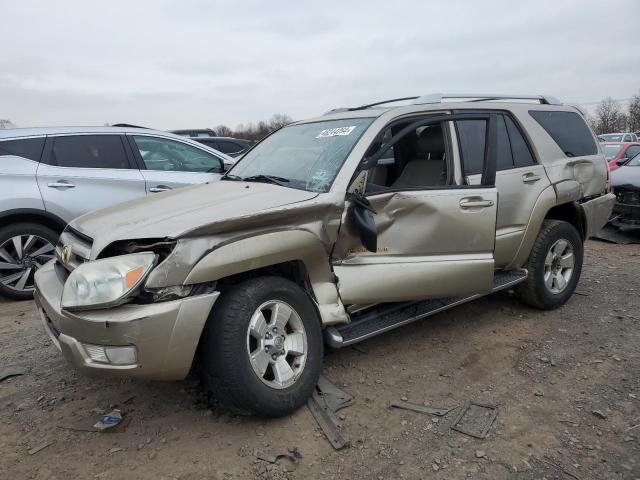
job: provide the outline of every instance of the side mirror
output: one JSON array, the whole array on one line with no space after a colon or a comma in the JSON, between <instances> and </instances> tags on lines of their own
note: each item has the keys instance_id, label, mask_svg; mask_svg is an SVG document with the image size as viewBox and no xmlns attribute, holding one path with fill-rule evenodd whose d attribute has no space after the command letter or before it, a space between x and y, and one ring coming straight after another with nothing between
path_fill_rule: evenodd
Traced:
<instances>
[{"instance_id":1,"label":"side mirror","mask_svg":"<svg viewBox=\"0 0 640 480\"><path fill-rule=\"evenodd\" d=\"M619 166L623 166L628 160L628 158L626 157L622 157L616 161L616 164Z\"/></svg>"},{"instance_id":2,"label":"side mirror","mask_svg":"<svg viewBox=\"0 0 640 480\"><path fill-rule=\"evenodd\" d=\"M357 233L362 244L368 251L377 252L377 229L372 214L376 212L372 209L368 200L361 193L350 193L347 198L353 202L349 222L353 230Z\"/></svg>"}]
</instances>

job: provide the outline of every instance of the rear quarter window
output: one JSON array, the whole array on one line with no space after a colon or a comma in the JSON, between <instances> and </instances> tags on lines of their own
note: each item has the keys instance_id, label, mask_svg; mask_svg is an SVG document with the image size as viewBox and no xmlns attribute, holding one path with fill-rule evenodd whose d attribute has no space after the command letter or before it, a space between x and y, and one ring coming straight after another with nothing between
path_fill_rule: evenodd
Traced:
<instances>
[{"instance_id":1,"label":"rear quarter window","mask_svg":"<svg viewBox=\"0 0 640 480\"><path fill-rule=\"evenodd\" d=\"M0 157L5 156L16 156L26 158L38 162L41 156L45 141L44 137L39 138L32 138L0 141Z\"/></svg>"},{"instance_id":2,"label":"rear quarter window","mask_svg":"<svg viewBox=\"0 0 640 480\"><path fill-rule=\"evenodd\" d=\"M578 114L574 112L533 110L528 112L543 128L552 138L565 154L569 157L592 155L597 154L597 147L593 137L583 118Z\"/></svg>"}]
</instances>

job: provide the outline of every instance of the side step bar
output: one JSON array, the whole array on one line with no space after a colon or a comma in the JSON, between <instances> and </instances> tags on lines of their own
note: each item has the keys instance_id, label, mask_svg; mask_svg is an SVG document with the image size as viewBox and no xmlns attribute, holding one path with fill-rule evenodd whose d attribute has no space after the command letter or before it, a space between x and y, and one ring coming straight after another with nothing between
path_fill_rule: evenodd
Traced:
<instances>
[{"instance_id":1,"label":"side step bar","mask_svg":"<svg viewBox=\"0 0 640 480\"><path fill-rule=\"evenodd\" d=\"M483 294L477 294L466 297L458 297L407 302L382 304L375 308L353 315L350 323L328 327L325 331L325 341L330 347L337 348L347 346L432 315L483 296ZM495 274L492 293L509 288L523 281L527 278L526 270L509 272L499 272Z\"/></svg>"}]
</instances>

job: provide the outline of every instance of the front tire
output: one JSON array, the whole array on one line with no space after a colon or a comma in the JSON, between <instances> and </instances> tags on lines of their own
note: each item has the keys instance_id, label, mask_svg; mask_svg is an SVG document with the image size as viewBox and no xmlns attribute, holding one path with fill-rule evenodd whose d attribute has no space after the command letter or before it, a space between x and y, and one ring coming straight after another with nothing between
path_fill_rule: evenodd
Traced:
<instances>
[{"instance_id":1,"label":"front tire","mask_svg":"<svg viewBox=\"0 0 640 480\"><path fill-rule=\"evenodd\" d=\"M35 223L25 222L9 225L0 229L0 294L6 297L17 300L27 300L33 298L34 284L34 274L39 268L50 260L54 258L54 251L58 238L58 234L50 228Z\"/></svg>"},{"instance_id":2,"label":"front tire","mask_svg":"<svg viewBox=\"0 0 640 480\"><path fill-rule=\"evenodd\" d=\"M287 415L303 405L313 392L322 368L323 348L321 325L313 303L306 292L293 282L280 277L258 277L239 284L223 294L214 307L202 335L199 356L206 386L219 402L227 406L264 416L275 417Z\"/></svg>"},{"instance_id":3,"label":"front tire","mask_svg":"<svg viewBox=\"0 0 640 480\"><path fill-rule=\"evenodd\" d=\"M545 220L543 223L526 265L529 274L527 280L517 286L515 290L516 296L520 301L533 307L545 310L554 309L564 305L574 292L580 277L583 261L583 241L575 227L567 222L556 220Z\"/></svg>"}]
</instances>

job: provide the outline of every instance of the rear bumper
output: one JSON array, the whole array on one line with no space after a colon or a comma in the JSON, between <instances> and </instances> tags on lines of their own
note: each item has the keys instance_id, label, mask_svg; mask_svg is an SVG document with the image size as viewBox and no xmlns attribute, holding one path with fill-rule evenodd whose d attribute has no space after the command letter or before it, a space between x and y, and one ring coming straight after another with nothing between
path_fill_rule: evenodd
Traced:
<instances>
[{"instance_id":1,"label":"rear bumper","mask_svg":"<svg viewBox=\"0 0 640 480\"><path fill-rule=\"evenodd\" d=\"M590 238L603 228L609 219L613 210L615 204L616 198L613 193L608 193L583 203L580 205L584 213L585 223L585 238Z\"/></svg>"},{"instance_id":2,"label":"rear bumper","mask_svg":"<svg viewBox=\"0 0 640 480\"><path fill-rule=\"evenodd\" d=\"M96 375L132 376L164 380L183 379L190 370L202 330L212 308L219 295L219 291L173 301L142 305L126 304L115 308L71 313L61 309L61 298L64 281L53 261L39 269L36 275L35 302L47 333L68 362L85 373ZM135 359L127 364L113 364L110 360L98 361L90 353L94 347L135 347Z\"/></svg>"}]
</instances>

